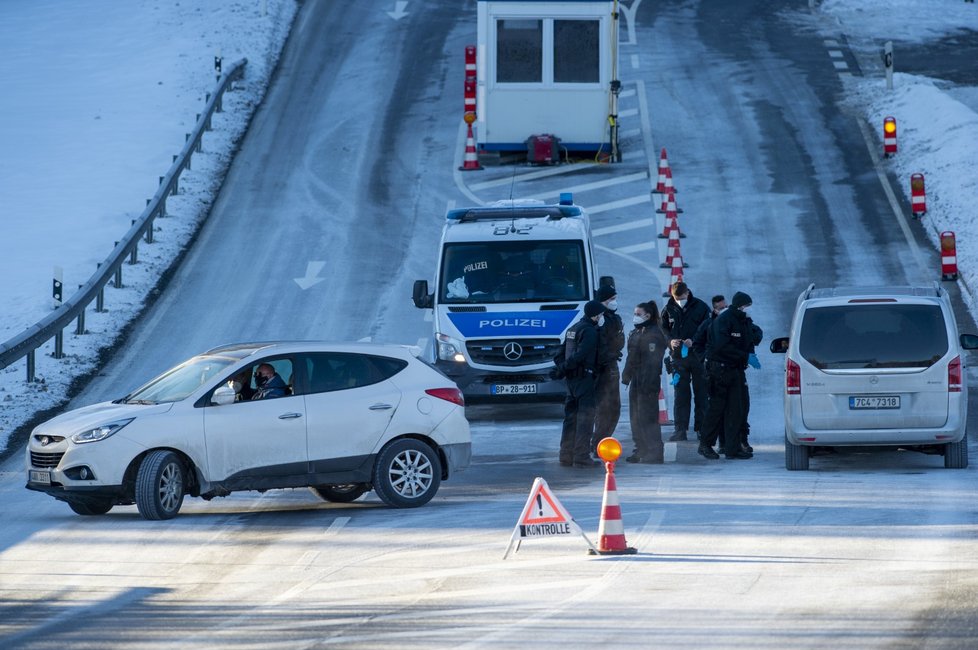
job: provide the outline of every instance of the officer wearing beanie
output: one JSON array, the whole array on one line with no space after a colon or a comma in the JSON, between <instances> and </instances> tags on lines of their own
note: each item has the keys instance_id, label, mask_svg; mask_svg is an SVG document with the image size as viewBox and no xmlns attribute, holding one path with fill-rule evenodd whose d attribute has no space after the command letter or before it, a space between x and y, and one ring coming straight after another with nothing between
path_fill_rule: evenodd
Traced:
<instances>
[{"instance_id":1,"label":"officer wearing beanie","mask_svg":"<svg viewBox=\"0 0 978 650\"><path fill-rule=\"evenodd\" d=\"M601 302L593 300L585 304L583 317L568 330L565 339L565 379L567 386L562 433L560 442L559 461L562 466L587 467L597 467L601 464L593 460L590 455L595 413L595 376L598 360L598 318L607 310Z\"/></svg>"},{"instance_id":2,"label":"officer wearing beanie","mask_svg":"<svg viewBox=\"0 0 978 650\"><path fill-rule=\"evenodd\" d=\"M712 448L722 428L725 433L724 453L727 459L748 459L753 455L741 447L740 432L746 415L743 391L746 383L745 371L753 348L753 335L747 313L752 303L750 296L742 292L738 292L733 295L730 307L714 319L709 329L706 350L706 371L709 384L709 405L699 446L698 453L713 460L720 457Z\"/></svg>"},{"instance_id":3,"label":"officer wearing beanie","mask_svg":"<svg viewBox=\"0 0 978 650\"><path fill-rule=\"evenodd\" d=\"M596 403L595 426L591 441L591 450L595 452L598 441L613 434L619 421L621 412L620 379L619 363L625 344L624 325L622 319L616 312L618 306L616 288L612 285L603 285L595 292L595 299L603 304L606 309L604 313L599 319L598 357L596 379Z\"/></svg>"}]
</instances>

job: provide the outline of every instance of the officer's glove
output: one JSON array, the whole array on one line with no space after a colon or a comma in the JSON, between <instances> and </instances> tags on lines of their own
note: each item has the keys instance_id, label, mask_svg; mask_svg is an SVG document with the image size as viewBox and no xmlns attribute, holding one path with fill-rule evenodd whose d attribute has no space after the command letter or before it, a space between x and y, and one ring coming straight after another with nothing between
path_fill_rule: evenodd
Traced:
<instances>
[{"instance_id":1,"label":"officer's glove","mask_svg":"<svg viewBox=\"0 0 978 650\"><path fill-rule=\"evenodd\" d=\"M755 353L750 353L748 359L748 365L756 369L760 369L761 365L759 360Z\"/></svg>"},{"instance_id":2,"label":"officer's glove","mask_svg":"<svg viewBox=\"0 0 978 650\"><path fill-rule=\"evenodd\" d=\"M687 358L688 354L688 347L684 342L681 347L681 357L683 358Z\"/></svg>"}]
</instances>

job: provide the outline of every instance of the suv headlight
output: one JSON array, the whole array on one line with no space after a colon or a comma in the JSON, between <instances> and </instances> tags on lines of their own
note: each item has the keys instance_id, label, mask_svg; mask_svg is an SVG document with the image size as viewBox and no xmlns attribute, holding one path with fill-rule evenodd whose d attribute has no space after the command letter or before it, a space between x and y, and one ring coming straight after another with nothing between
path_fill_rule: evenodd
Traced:
<instances>
[{"instance_id":1,"label":"suv headlight","mask_svg":"<svg viewBox=\"0 0 978 650\"><path fill-rule=\"evenodd\" d=\"M135 419L136 418L130 418L119 420L101 425L75 434L71 436L72 441L79 444L94 442L102 440L112 435Z\"/></svg>"},{"instance_id":2,"label":"suv headlight","mask_svg":"<svg viewBox=\"0 0 978 650\"><path fill-rule=\"evenodd\" d=\"M455 339L439 333L436 338L437 340L438 358L442 360L449 361L464 362L465 358L462 352L462 343Z\"/></svg>"}]
</instances>

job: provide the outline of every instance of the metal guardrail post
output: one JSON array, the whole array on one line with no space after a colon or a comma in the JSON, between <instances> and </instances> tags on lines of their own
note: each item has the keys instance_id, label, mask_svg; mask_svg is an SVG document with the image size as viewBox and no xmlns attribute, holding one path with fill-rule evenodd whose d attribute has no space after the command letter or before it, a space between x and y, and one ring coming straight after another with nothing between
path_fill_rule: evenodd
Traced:
<instances>
[{"instance_id":1,"label":"metal guardrail post","mask_svg":"<svg viewBox=\"0 0 978 650\"><path fill-rule=\"evenodd\" d=\"M54 338L54 349L53 358L57 359L61 359L64 357L63 346L63 330L59 330L56 334Z\"/></svg>"},{"instance_id":2,"label":"metal guardrail post","mask_svg":"<svg viewBox=\"0 0 978 650\"><path fill-rule=\"evenodd\" d=\"M26 356L26 370L27 374L26 381L29 383L34 383L36 376L35 350L30 350Z\"/></svg>"},{"instance_id":3,"label":"metal guardrail post","mask_svg":"<svg viewBox=\"0 0 978 650\"><path fill-rule=\"evenodd\" d=\"M75 334L78 335L85 335L85 309L83 308L79 313L77 320ZM84 285L79 285L80 290Z\"/></svg>"},{"instance_id":4,"label":"metal guardrail post","mask_svg":"<svg viewBox=\"0 0 978 650\"><path fill-rule=\"evenodd\" d=\"M105 312L104 305L104 287L98 291L96 299L96 312L101 313Z\"/></svg>"}]
</instances>

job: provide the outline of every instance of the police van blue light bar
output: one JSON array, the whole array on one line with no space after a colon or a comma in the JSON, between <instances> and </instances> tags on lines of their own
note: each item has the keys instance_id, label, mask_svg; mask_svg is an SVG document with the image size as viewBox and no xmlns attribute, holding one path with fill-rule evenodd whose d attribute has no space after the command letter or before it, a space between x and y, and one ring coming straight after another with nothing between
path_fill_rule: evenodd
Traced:
<instances>
[{"instance_id":1,"label":"police van blue light bar","mask_svg":"<svg viewBox=\"0 0 978 650\"><path fill-rule=\"evenodd\" d=\"M573 205L573 197L572 193L568 192L564 192L559 194L559 205Z\"/></svg>"}]
</instances>

